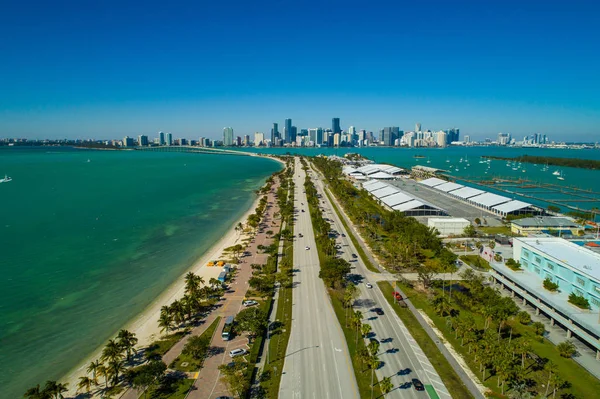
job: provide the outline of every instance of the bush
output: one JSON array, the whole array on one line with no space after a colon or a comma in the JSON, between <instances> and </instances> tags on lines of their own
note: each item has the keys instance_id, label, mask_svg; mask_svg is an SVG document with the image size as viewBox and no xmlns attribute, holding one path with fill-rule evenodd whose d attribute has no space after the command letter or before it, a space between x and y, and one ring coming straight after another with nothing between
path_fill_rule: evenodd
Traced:
<instances>
[{"instance_id":1,"label":"bush","mask_svg":"<svg viewBox=\"0 0 600 399\"><path fill-rule=\"evenodd\" d=\"M543 335L545 331L545 327L543 323L539 322L534 322L532 325L533 328L536 335L542 336Z\"/></svg>"},{"instance_id":2,"label":"bush","mask_svg":"<svg viewBox=\"0 0 600 399\"><path fill-rule=\"evenodd\" d=\"M572 341L568 340L557 345L556 347L561 357L570 358L576 353L576 348Z\"/></svg>"},{"instance_id":3,"label":"bush","mask_svg":"<svg viewBox=\"0 0 600 399\"><path fill-rule=\"evenodd\" d=\"M506 262L505 265L514 271L518 271L522 269L519 261L515 261L513 258L509 258Z\"/></svg>"},{"instance_id":4,"label":"bush","mask_svg":"<svg viewBox=\"0 0 600 399\"><path fill-rule=\"evenodd\" d=\"M548 290L553 292L557 291L559 286L555 283L550 280L550 278L546 278L543 282L543 284L544 288Z\"/></svg>"},{"instance_id":5,"label":"bush","mask_svg":"<svg viewBox=\"0 0 600 399\"><path fill-rule=\"evenodd\" d=\"M590 305L588 300L582 296L578 295L574 292L569 295L569 297L568 301L578 307L582 309L590 309Z\"/></svg>"},{"instance_id":6,"label":"bush","mask_svg":"<svg viewBox=\"0 0 600 399\"><path fill-rule=\"evenodd\" d=\"M530 323L531 321L531 317L529 313L525 311L522 311L518 313L517 318L520 323L526 325Z\"/></svg>"}]
</instances>

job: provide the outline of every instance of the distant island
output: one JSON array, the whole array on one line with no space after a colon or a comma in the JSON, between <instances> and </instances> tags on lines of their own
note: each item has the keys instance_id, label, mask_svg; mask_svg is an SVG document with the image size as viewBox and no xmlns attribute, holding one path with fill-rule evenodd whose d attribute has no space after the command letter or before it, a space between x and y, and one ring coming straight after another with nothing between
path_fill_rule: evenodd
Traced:
<instances>
[{"instance_id":1,"label":"distant island","mask_svg":"<svg viewBox=\"0 0 600 399\"><path fill-rule=\"evenodd\" d=\"M483 158L499 160L506 160L524 163L545 164L554 166L558 166L578 168L597 170L600 170L600 161L596 160L592 160L572 158L545 157L541 156L536 156L524 155L517 157L482 156Z\"/></svg>"}]
</instances>

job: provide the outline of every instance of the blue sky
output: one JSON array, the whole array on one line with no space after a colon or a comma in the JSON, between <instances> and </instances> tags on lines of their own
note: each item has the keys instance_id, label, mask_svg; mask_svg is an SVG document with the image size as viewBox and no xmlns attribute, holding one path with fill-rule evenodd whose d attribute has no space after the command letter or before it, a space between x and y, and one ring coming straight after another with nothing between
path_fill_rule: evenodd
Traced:
<instances>
[{"instance_id":1,"label":"blue sky","mask_svg":"<svg viewBox=\"0 0 600 399\"><path fill-rule=\"evenodd\" d=\"M351 125L373 131L390 124L410 131L418 121L428 130L456 127L475 138L492 137L503 131L518 136L539 132L560 140L598 140L600 136L600 6L593 1L384 1L310 1L146 2L19 1L3 2L0 24L0 137L119 137L144 133L153 136L160 130L173 132L175 137L220 137L224 126L232 126L237 136L270 129L271 123L290 117L298 128L330 127L332 117L341 117L343 129Z\"/></svg>"}]
</instances>

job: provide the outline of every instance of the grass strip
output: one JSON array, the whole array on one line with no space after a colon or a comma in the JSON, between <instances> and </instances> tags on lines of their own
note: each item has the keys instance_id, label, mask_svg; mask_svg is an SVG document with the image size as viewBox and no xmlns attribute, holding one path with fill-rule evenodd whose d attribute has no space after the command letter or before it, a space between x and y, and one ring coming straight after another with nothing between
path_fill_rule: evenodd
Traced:
<instances>
[{"instance_id":1,"label":"grass strip","mask_svg":"<svg viewBox=\"0 0 600 399\"><path fill-rule=\"evenodd\" d=\"M414 315L408 308L401 307L394 303L392 294L394 289L388 281L378 282L379 287L386 299L409 331L411 335L417 342L439 375L449 392L452 393L453 398L473 398L473 396L463 383L459 377L424 329L423 329Z\"/></svg>"},{"instance_id":2,"label":"grass strip","mask_svg":"<svg viewBox=\"0 0 600 399\"><path fill-rule=\"evenodd\" d=\"M186 328L185 330L179 331L172 334L167 335L161 339L152 343L148 347L145 352L145 356L150 359L154 358L160 360L164 354L165 354L178 342L186 335L190 332Z\"/></svg>"},{"instance_id":3,"label":"grass strip","mask_svg":"<svg viewBox=\"0 0 600 399\"><path fill-rule=\"evenodd\" d=\"M175 369L179 371L186 372L198 371L202 366L206 354L200 359L195 359L191 356L182 352L170 365L169 368ZM210 343L212 340L212 338L219 324L221 316L217 316L211 324L200 336L202 338L208 338ZM187 363L187 365L183 366L183 363Z\"/></svg>"},{"instance_id":4,"label":"grass strip","mask_svg":"<svg viewBox=\"0 0 600 399\"><path fill-rule=\"evenodd\" d=\"M489 262L482 258L478 255L460 255L459 259L460 259L471 266L472 266L480 270L490 270L491 268Z\"/></svg>"},{"instance_id":5,"label":"grass strip","mask_svg":"<svg viewBox=\"0 0 600 399\"><path fill-rule=\"evenodd\" d=\"M371 262L356 238L353 232L347 224L344 218L331 197L327 189L325 189L325 193L327 196L334 209L351 240L363 262L367 268L369 270L376 273L380 273L379 269L376 268Z\"/></svg>"},{"instance_id":6,"label":"grass strip","mask_svg":"<svg viewBox=\"0 0 600 399\"><path fill-rule=\"evenodd\" d=\"M144 395L144 393L138 398L141 399L184 399L187 395L191 388L195 380L193 379L181 379L175 381L167 387L161 386L154 386L148 389Z\"/></svg>"}]
</instances>

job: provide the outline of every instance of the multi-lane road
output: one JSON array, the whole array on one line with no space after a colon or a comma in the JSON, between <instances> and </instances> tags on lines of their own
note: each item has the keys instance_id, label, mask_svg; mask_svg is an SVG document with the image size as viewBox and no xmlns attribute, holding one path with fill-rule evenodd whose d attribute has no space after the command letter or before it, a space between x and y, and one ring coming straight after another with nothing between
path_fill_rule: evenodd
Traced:
<instances>
[{"instance_id":1,"label":"multi-lane road","mask_svg":"<svg viewBox=\"0 0 600 399\"><path fill-rule=\"evenodd\" d=\"M333 228L338 233L337 242L341 247L338 252L338 256L350 261L353 266L353 276L360 290L360 295L355 304L355 308L363 313L363 322L372 325L372 337L380 341L379 357L383 364L376 372L378 378L391 377L395 389L385 397L410 398L425 398L429 396L423 391L416 391L410 382L414 378L418 378L424 385L431 385L442 399L451 398L441 379L421 349L391 307L376 284L376 275L368 270L360 257L354 258L351 254L358 254L344 227L328 198L325 194L322 180L312 171L313 181L318 191L321 195L320 205L324 213L324 217L328 219ZM376 308L381 308L385 314L379 316L372 310ZM367 288L367 283L371 284L374 288Z\"/></svg>"},{"instance_id":2,"label":"multi-lane road","mask_svg":"<svg viewBox=\"0 0 600 399\"><path fill-rule=\"evenodd\" d=\"M323 282L318 276L320 268L312 224L304 191L305 172L297 157L295 163L295 206L298 210L294 227L294 266L296 270L294 278L292 324L290 340L287 348L279 394L279 398L339 398L350 399L359 397L357 385L343 333L334 313Z\"/></svg>"}]
</instances>

